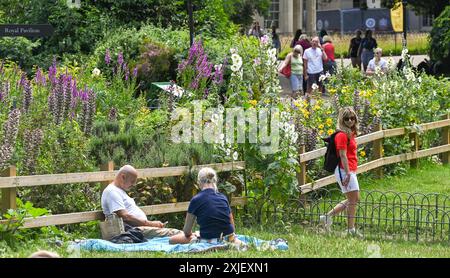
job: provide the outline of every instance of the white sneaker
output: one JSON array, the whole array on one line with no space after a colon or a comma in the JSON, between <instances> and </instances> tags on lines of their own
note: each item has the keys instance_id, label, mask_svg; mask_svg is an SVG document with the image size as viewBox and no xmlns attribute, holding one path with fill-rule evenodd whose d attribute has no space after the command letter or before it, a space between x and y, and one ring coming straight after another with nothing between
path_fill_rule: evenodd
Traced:
<instances>
[{"instance_id":1,"label":"white sneaker","mask_svg":"<svg viewBox=\"0 0 450 278\"><path fill-rule=\"evenodd\" d=\"M363 238L363 236L359 231L354 228L352 229L348 229L347 231L347 235L350 235L356 237Z\"/></svg>"},{"instance_id":2,"label":"white sneaker","mask_svg":"<svg viewBox=\"0 0 450 278\"><path fill-rule=\"evenodd\" d=\"M333 222L332 220L332 216L326 215L320 215L319 220L320 224L321 222L327 230L330 230L331 226Z\"/></svg>"}]
</instances>

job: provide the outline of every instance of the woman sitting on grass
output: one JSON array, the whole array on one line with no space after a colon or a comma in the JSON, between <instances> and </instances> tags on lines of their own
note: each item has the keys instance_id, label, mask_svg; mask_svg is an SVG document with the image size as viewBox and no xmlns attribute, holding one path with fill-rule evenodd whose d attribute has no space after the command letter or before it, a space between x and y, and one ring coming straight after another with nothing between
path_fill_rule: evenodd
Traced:
<instances>
[{"instance_id":1,"label":"woman sitting on grass","mask_svg":"<svg viewBox=\"0 0 450 278\"><path fill-rule=\"evenodd\" d=\"M198 175L198 183L201 191L191 199L186 217L183 233L175 235L170 238L170 244L182 244L200 242L214 243L223 242L229 242L238 245L242 243L236 238L234 221L230 206L227 199L223 194L218 192L217 187L217 173L211 168L206 167L201 169ZM191 233L196 219L200 227L200 233Z\"/></svg>"}]
</instances>

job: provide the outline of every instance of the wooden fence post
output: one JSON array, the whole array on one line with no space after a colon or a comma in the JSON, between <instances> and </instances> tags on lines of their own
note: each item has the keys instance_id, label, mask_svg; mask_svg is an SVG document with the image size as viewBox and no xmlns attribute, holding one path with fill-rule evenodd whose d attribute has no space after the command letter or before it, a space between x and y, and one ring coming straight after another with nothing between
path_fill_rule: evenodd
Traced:
<instances>
[{"instance_id":1,"label":"wooden fence post","mask_svg":"<svg viewBox=\"0 0 450 278\"><path fill-rule=\"evenodd\" d=\"M297 173L298 188L299 187L303 185L306 184L306 162L301 162L300 155L304 153L305 153L305 145L303 144L299 146L298 151L298 159L300 163L300 169ZM306 202L306 195L302 194L300 190L300 192L299 199L300 203L305 204Z\"/></svg>"},{"instance_id":2,"label":"wooden fence post","mask_svg":"<svg viewBox=\"0 0 450 278\"><path fill-rule=\"evenodd\" d=\"M306 162L300 162L300 169L300 170L297 174L298 185L300 186L306 184ZM305 153L305 145L300 145L300 146L298 149L298 156L299 162L300 160L300 155L304 153Z\"/></svg>"},{"instance_id":3,"label":"wooden fence post","mask_svg":"<svg viewBox=\"0 0 450 278\"><path fill-rule=\"evenodd\" d=\"M379 159L383 157L383 138L382 138L375 140L373 143L373 154L372 156L373 160ZM383 167L381 166L374 170L375 177L379 179L383 178ZM382 131L382 125L383 124L379 123L375 126L374 132L381 131Z\"/></svg>"},{"instance_id":4,"label":"wooden fence post","mask_svg":"<svg viewBox=\"0 0 450 278\"><path fill-rule=\"evenodd\" d=\"M100 168L101 171L113 171L114 169L114 163L113 161L109 161L106 163L101 165ZM113 181L105 181L101 182L101 192L103 192L103 190Z\"/></svg>"},{"instance_id":5,"label":"wooden fence post","mask_svg":"<svg viewBox=\"0 0 450 278\"><path fill-rule=\"evenodd\" d=\"M442 128L442 144L445 145L450 144L450 127L448 126ZM450 160L450 152L444 152L446 153L442 153L441 156L443 164L448 164ZM450 113L447 113L447 114L443 116L443 119L450 119Z\"/></svg>"},{"instance_id":6,"label":"wooden fence post","mask_svg":"<svg viewBox=\"0 0 450 278\"><path fill-rule=\"evenodd\" d=\"M4 213L9 209L15 209L17 208L16 197L17 193L17 189L15 188L6 188L1 190L2 193L1 212ZM15 177L17 172L15 166L10 166L10 167L4 170L1 174L2 177Z\"/></svg>"},{"instance_id":7,"label":"wooden fence post","mask_svg":"<svg viewBox=\"0 0 450 278\"><path fill-rule=\"evenodd\" d=\"M409 141L411 144L411 151L416 152L419 150L419 137L418 132L414 132L409 134ZM413 168L418 168L418 159L414 159L410 160L410 167Z\"/></svg>"}]
</instances>

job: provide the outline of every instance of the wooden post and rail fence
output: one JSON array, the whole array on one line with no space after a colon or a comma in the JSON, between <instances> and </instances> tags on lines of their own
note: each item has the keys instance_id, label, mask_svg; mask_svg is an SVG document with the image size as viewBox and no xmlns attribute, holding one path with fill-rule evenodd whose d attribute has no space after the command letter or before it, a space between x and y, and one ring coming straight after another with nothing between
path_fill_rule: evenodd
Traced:
<instances>
[{"instance_id":1,"label":"wooden post and rail fence","mask_svg":"<svg viewBox=\"0 0 450 278\"><path fill-rule=\"evenodd\" d=\"M423 132L440 128L442 129L442 145L420 151L420 136L416 130L409 130L405 127L383 130L379 125L373 133L358 137L356 140L359 145L373 142L373 160L358 167L358 174L375 169L377 178L383 176L382 166L409 160L412 167L417 167L419 158L441 154L443 164L448 164L450 159L450 116L448 113L442 120L418 125ZM81 183L91 183L100 182L103 188L115 178L114 164L110 162L99 167L103 171L95 172L57 174L26 176L16 176L16 169L13 165L1 173L0 186L2 197L1 207L3 211L16 208L16 192L18 187L27 187ZM191 168L187 166L156 168L137 169L139 178L155 178L181 176L186 174L193 170L197 170L203 167L212 167L218 172L245 170L245 161L203 165L198 165ZM37 218L26 218L23 228L32 228L53 225L72 224L104 219L103 211L89 211L37 217ZM325 153L326 147L305 153L305 146L299 146L299 156L300 170L297 174L298 183L302 194L307 193L336 182L333 174L329 176L307 183L306 166L308 161L322 157ZM383 138L408 135L412 143L412 152L400 154L388 157L383 157ZM190 202L173 203L145 206L141 207L147 215L163 214L186 211ZM231 206L245 205L247 201L245 196L231 198ZM0 224L7 221L1 220Z\"/></svg>"},{"instance_id":2,"label":"wooden post and rail fence","mask_svg":"<svg viewBox=\"0 0 450 278\"><path fill-rule=\"evenodd\" d=\"M19 187L30 187L50 185L59 185L79 183L93 183L100 182L102 191L114 178L117 172L113 170L114 166L112 161L100 166L102 171L96 172L74 173L57 174L26 176L16 176L16 167L12 166L2 173L2 177L0 177L0 187L2 195L2 199L1 208L4 213L7 209L16 209L16 189ZM138 178L152 178L173 177L185 175L191 171L196 171L203 167L210 167L214 169L218 172L223 172L245 170L245 161L234 162L199 165L191 167L187 166L156 168L137 169L138 174ZM104 219L103 211L99 211L79 212L44 216L33 218L26 218L24 224L23 228L33 228L53 225L72 224ZM189 202L172 203L144 206L140 208L148 215L164 214L187 211ZM231 197L231 206L246 205L246 197ZM6 220L0 220L0 224L8 222Z\"/></svg>"},{"instance_id":3,"label":"wooden post and rail fence","mask_svg":"<svg viewBox=\"0 0 450 278\"><path fill-rule=\"evenodd\" d=\"M432 148L420 150L420 135L417 130L405 128L406 127L383 130L381 124L376 127L374 132L369 134L355 138L358 145L373 142L373 149L372 160L358 167L357 173L361 173L373 170L375 171L375 176L379 178L383 177L383 171L382 166L405 161L410 161L410 167L418 168L418 159L424 157L440 154L443 164L448 164L450 159L450 114L443 115L443 119L439 121L417 125L422 132L442 128L441 145ZM306 174L307 169L306 166L308 161L322 157L326 151L325 147L308 152L304 152L304 146L300 146L298 150L301 169L297 176L300 192L303 194L313 191L336 182L334 174L308 183ZM395 155L388 157L383 157L383 139L398 136L404 136L407 135L411 144L411 152Z\"/></svg>"}]
</instances>

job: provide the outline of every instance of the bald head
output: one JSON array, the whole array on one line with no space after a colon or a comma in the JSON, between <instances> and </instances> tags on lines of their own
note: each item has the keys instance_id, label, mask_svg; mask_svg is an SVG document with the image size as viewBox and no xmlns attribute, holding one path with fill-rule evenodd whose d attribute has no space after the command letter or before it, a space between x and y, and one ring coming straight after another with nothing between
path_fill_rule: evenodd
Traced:
<instances>
[{"instance_id":1,"label":"bald head","mask_svg":"<svg viewBox=\"0 0 450 278\"><path fill-rule=\"evenodd\" d=\"M122 167L121 167L116 175L114 182L115 185L121 188L126 191L130 189L136 182L138 174L135 168L130 165L126 165Z\"/></svg>"},{"instance_id":2,"label":"bald head","mask_svg":"<svg viewBox=\"0 0 450 278\"><path fill-rule=\"evenodd\" d=\"M116 176L120 175L121 174L129 175L133 175L137 177L137 172L135 168L133 166L129 165L123 165L119 170Z\"/></svg>"},{"instance_id":3,"label":"bald head","mask_svg":"<svg viewBox=\"0 0 450 278\"><path fill-rule=\"evenodd\" d=\"M60 256L56 253L44 250L40 250L42 251L38 251L30 255L29 258L60 258Z\"/></svg>"}]
</instances>

